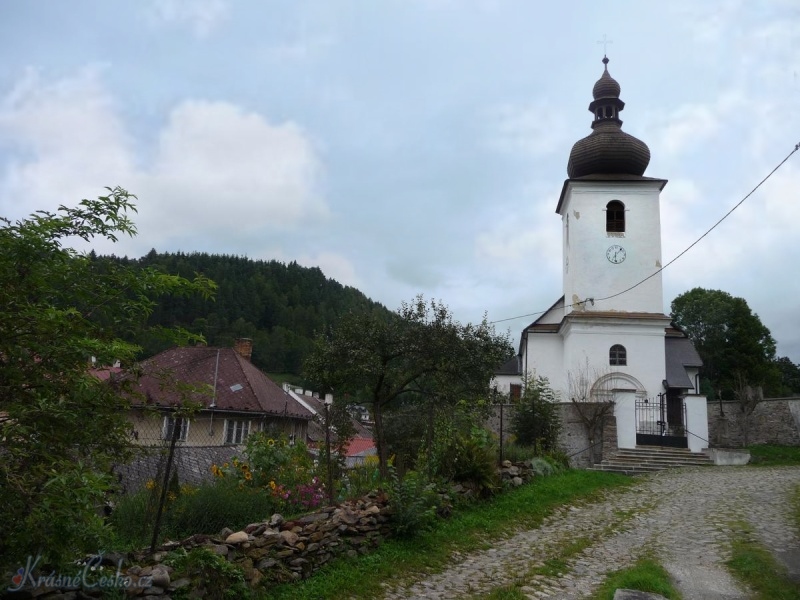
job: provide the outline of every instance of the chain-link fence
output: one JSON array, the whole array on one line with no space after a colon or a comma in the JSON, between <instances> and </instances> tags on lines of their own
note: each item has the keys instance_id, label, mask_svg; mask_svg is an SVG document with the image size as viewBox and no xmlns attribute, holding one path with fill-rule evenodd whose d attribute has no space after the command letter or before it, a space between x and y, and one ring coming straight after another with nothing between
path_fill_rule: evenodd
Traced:
<instances>
[{"instance_id":1,"label":"chain-link fence","mask_svg":"<svg viewBox=\"0 0 800 600\"><path fill-rule=\"evenodd\" d=\"M274 503L266 493L239 487L236 481L224 481L213 474L239 460L242 445L196 445L187 442L190 420L170 415L163 415L157 418L141 419L136 423L135 434L131 448L133 456L128 463L115 466L113 471L117 481L117 493L110 507L110 522L122 545L133 547L155 546L167 539L181 539L197 533L216 534L224 527L241 527L255 520L267 518Z\"/></svg>"}]
</instances>

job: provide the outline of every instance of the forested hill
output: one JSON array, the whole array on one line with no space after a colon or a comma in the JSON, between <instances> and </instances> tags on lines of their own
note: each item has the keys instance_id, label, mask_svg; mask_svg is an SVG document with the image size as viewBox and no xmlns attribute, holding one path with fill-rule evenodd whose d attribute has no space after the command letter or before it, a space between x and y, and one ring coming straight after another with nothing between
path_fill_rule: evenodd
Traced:
<instances>
[{"instance_id":1,"label":"forested hill","mask_svg":"<svg viewBox=\"0 0 800 600\"><path fill-rule=\"evenodd\" d=\"M251 337L254 343L252 362L266 372L300 374L303 359L311 347L313 337L348 311L388 310L356 289L327 278L319 268L307 268L291 262L253 260L245 257L199 253L159 253L152 251L140 259L103 257L128 264L159 268L165 272L191 278L200 273L218 284L215 301L198 298L165 298L151 317L149 325L180 326L196 333L202 333L210 346L230 347L237 337ZM144 356L150 356L166 348L164 343L153 338L135 340L144 348Z\"/></svg>"}]
</instances>

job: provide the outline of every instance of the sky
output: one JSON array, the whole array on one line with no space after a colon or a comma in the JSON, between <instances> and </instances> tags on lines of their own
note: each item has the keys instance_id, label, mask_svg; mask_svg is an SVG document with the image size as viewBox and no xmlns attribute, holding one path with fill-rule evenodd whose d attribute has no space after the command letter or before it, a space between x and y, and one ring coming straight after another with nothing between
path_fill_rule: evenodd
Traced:
<instances>
[{"instance_id":1,"label":"sky","mask_svg":"<svg viewBox=\"0 0 800 600\"><path fill-rule=\"evenodd\" d=\"M517 341L522 328L561 296L561 219L555 212L572 144L590 133L592 86L602 73L604 47L610 59L609 72L621 84L623 130L648 143L652 158L645 175L670 180L660 197L664 263L678 255L730 210L800 142L800 4L796 0L555 2L527 0L73 0L4 0L0 5L0 216L12 219L103 195L105 186L120 186L137 195L137 237L93 244L98 253L140 257L150 250L221 253L319 266L326 275L394 309L419 294L445 302L462 323L487 318ZM800 156L798 151L723 223L663 273L665 312L675 297L695 287L722 290L745 299L778 341L778 354L800 364Z\"/></svg>"}]
</instances>

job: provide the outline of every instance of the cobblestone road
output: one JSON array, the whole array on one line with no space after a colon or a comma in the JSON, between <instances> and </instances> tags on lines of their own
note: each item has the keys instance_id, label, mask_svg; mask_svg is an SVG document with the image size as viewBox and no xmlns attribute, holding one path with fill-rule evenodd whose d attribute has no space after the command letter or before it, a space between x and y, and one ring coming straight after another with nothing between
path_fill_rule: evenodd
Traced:
<instances>
[{"instance_id":1,"label":"cobblestone road","mask_svg":"<svg viewBox=\"0 0 800 600\"><path fill-rule=\"evenodd\" d=\"M523 582L522 591L529 598L578 599L587 596L600 584L608 573L629 565L646 553L652 553L669 571L687 600L735 600L748 598L749 594L724 570L727 542L733 534L730 523L737 521L749 522L758 540L780 557L800 555L800 535L791 522L788 497L793 487L800 484L800 467L751 468L707 467L666 471L643 477L634 488L608 493L602 501L584 506L563 507L546 519L541 526L499 541L488 550L457 557L448 569L404 588L387 591L385 599L418 598L436 599L479 597L498 587L514 582ZM567 555L567 568L554 576L536 575L547 559Z\"/></svg>"}]
</instances>

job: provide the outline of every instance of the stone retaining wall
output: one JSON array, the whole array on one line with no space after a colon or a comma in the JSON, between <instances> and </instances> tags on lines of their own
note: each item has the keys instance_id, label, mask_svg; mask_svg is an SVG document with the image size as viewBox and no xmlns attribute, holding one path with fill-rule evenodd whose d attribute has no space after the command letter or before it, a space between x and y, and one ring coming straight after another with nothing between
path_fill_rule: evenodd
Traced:
<instances>
[{"instance_id":1,"label":"stone retaining wall","mask_svg":"<svg viewBox=\"0 0 800 600\"><path fill-rule=\"evenodd\" d=\"M92 560L116 572L117 581L126 581L127 596L148 600L170 600L180 589L180 597L205 598L208 583L201 576L177 572L164 562L170 552L182 549L189 551L196 548L204 548L240 568L249 588L268 588L270 584L289 582L306 578L337 556L367 554L390 535L392 510L387 493L376 491L363 498L324 508L292 520L286 520L280 515L273 515L269 521L251 524L239 531L224 530L218 535L197 534L179 542L169 542L163 545L151 556L141 553L129 555L108 555ZM100 597L102 589L95 588L46 588L24 589L10 597L46 600L79 600ZM516 487L530 482L536 476L530 464L505 461L497 471L505 486ZM468 497L475 495L469 487L455 485L450 492Z\"/></svg>"},{"instance_id":2,"label":"stone retaining wall","mask_svg":"<svg viewBox=\"0 0 800 600\"><path fill-rule=\"evenodd\" d=\"M557 408L562 427L558 442L559 448L570 457L571 466L577 468L585 468L592 465L592 454L589 448L590 444L586 429L573 403L556 403ZM599 437L595 442L600 442L594 449L594 462L599 462L605 456L617 449L616 421L613 416L608 416ZM503 438L507 443L512 437L513 419L515 409L514 405L506 404L503 408ZM487 422L488 427L499 436L500 428L500 406L492 406L493 412Z\"/></svg>"},{"instance_id":3,"label":"stone retaining wall","mask_svg":"<svg viewBox=\"0 0 800 600\"><path fill-rule=\"evenodd\" d=\"M792 446L800 446L800 397L777 399L766 399L758 405L749 419L748 444L770 444ZM744 416L736 402L721 402L711 400L707 403L709 424L709 440L712 447L735 448L744 446Z\"/></svg>"}]
</instances>

